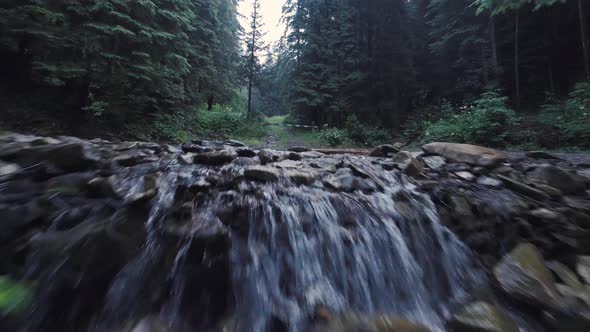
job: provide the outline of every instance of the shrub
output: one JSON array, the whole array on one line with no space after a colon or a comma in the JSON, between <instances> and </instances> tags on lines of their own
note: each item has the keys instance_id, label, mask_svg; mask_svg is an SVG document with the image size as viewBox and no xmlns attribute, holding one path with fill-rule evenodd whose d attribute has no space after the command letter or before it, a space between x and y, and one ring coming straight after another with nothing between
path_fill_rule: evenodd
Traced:
<instances>
[{"instance_id":1,"label":"shrub","mask_svg":"<svg viewBox=\"0 0 590 332\"><path fill-rule=\"evenodd\" d=\"M573 146L585 147L586 148L590 147L590 82L581 82L576 85L565 100L560 100L550 96L541 108L540 122L555 126L559 129L562 143Z\"/></svg>"},{"instance_id":2,"label":"shrub","mask_svg":"<svg viewBox=\"0 0 590 332\"><path fill-rule=\"evenodd\" d=\"M320 136L322 140L326 141L329 145L333 147L342 145L343 144L349 140L348 133L346 130L334 128L330 128L322 131Z\"/></svg>"},{"instance_id":3,"label":"shrub","mask_svg":"<svg viewBox=\"0 0 590 332\"><path fill-rule=\"evenodd\" d=\"M359 121L355 115L353 115L348 117L345 126L349 138L353 141L361 144L367 146L374 146L385 143L389 142L391 137L390 133L386 130L381 128L370 126Z\"/></svg>"},{"instance_id":4,"label":"shrub","mask_svg":"<svg viewBox=\"0 0 590 332\"><path fill-rule=\"evenodd\" d=\"M515 128L518 123L518 119L513 111L507 108L507 97L501 96L496 92L491 91L484 93L471 105L461 107L459 110L453 110L450 105L444 105L441 109L441 119L426 124L423 139L425 141L446 141L464 143L470 143L501 147L508 145L511 140L511 136Z\"/></svg>"}]
</instances>

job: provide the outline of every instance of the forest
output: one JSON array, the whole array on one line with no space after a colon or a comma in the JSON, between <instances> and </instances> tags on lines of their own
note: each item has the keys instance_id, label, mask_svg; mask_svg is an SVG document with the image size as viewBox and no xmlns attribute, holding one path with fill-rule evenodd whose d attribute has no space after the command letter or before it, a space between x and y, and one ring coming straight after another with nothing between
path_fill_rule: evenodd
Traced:
<instances>
[{"instance_id":1,"label":"forest","mask_svg":"<svg viewBox=\"0 0 590 332\"><path fill-rule=\"evenodd\" d=\"M86 0L5 0L0 5L0 100L3 106L2 127L90 136L132 137L176 141L215 135L253 138L265 135L264 116L287 115L286 122L322 127L317 139L334 146L349 144L371 145L396 140L407 142L443 141L468 142L500 147L562 149L582 149L590 147L590 70L588 30L590 3L580 0L285 0L282 20L288 25L283 38L275 45L263 45L259 4L256 0L247 26L239 25L238 0Z\"/></svg>"}]
</instances>

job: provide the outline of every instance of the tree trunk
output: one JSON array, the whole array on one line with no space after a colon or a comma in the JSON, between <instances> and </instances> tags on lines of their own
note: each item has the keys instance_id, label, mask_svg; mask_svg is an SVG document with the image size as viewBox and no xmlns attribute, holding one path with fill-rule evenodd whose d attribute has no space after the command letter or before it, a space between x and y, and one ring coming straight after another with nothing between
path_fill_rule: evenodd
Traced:
<instances>
[{"instance_id":1,"label":"tree trunk","mask_svg":"<svg viewBox=\"0 0 590 332\"><path fill-rule=\"evenodd\" d=\"M213 108L214 96L213 94L210 94L207 99L208 109L210 111L212 111Z\"/></svg>"},{"instance_id":2,"label":"tree trunk","mask_svg":"<svg viewBox=\"0 0 590 332\"><path fill-rule=\"evenodd\" d=\"M515 90L515 107L518 112L520 109L520 88L519 65L519 13L517 9L515 16L515 38L514 61L514 68Z\"/></svg>"},{"instance_id":3,"label":"tree trunk","mask_svg":"<svg viewBox=\"0 0 590 332\"><path fill-rule=\"evenodd\" d=\"M586 77L587 80L590 80L590 70L589 53L586 26L584 13L583 9L582 0L578 0L578 4L579 20L581 32L581 40L583 51L583 58Z\"/></svg>"},{"instance_id":4,"label":"tree trunk","mask_svg":"<svg viewBox=\"0 0 590 332\"><path fill-rule=\"evenodd\" d=\"M494 16L490 15L490 45L492 53L492 63L493 69L492 67L494 77L493 78L494 80L498 80L500 75L500 68L498 60L497 50L496 31L495 21Z\"/></svg>"},{"instance_id":5,"label":"tree trunk","mask_svg":"<svg viewBox=\"0 0 590 332\"><path fill-rule=\"evenodd\" d=\"M250 117L252 109L252 91L254 75L255 57L256 39L257 21L256 21L258 13L257 12L256 1L254 7L252 29L250 56L249 70L248 85L248 95L247 116Z\"/></svg>"}]
</instances>

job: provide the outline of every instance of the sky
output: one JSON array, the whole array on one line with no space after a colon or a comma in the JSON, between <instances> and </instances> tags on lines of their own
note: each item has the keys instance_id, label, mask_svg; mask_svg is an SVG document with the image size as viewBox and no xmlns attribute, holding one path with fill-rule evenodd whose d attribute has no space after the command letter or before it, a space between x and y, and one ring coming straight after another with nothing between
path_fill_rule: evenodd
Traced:
<instances>
[{"instance_id":1,"label":"sky","mask_svg":"<svg viewBox=\"0 0 590 332\"><path fill-rule=\"evenodd\" d=\"M280 21L282 13L282 7L284 3L284 0L260 0L264 25L264 32L267 34L264 36L265 42L271 46L281 38L286 27ZM253 0L244 0L240 2L239 11L245 17L241 19L242 26L248 29L250 22L250 15L252 11L252 6Z\"/></svg>"}]
</instances>

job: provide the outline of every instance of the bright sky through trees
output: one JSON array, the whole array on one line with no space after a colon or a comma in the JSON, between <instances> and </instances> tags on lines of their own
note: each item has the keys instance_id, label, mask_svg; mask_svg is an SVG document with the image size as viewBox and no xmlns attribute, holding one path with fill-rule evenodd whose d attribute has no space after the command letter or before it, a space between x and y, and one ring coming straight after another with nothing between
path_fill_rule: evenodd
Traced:
<instances>
[{"instance_id":1,"label":"bright sky through trees","mask_svg":"<svg viewBox=\"0 0 590 332\"><path fill-rule=\"evenodd\" d=\"M284 0L261 0L262 15L264 20L264 26L263 30L265 34L264 39L266 43L272 45L282 37L285 27L281 22L282 7L284 4ZM241 20L242 26L247 27L250 25L249 20L252 9L252 0L244 0L240 2L239 9L240 14L244 16Z\"/></svg>"}]
</instances>

